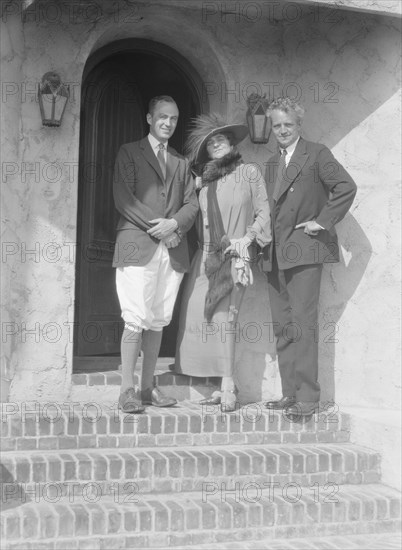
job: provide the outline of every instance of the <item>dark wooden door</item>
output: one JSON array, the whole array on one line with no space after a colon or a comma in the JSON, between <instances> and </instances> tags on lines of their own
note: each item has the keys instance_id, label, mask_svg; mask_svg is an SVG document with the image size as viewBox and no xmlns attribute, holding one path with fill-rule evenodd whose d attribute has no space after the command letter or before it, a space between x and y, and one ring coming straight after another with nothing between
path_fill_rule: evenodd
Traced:
<instances>
[{"instance_id":1,"label":"dark wooden door","mask_svg":"<svg viewBox=\"0 0 402 550\"><path fill-rule=\"evenodd\" d=\"M114 207L112 181L114 164L119 147L124 143L139 139L145 134L144 107L140 93L135 83L130 82L123 70L116 70L112 59L101 64L90 73L85 81L82 99L82 112L80 141L78 246L77 251L76 321L75 326L75 356L119 354L122 323L119 304L115 288L115 271L112 267L112 261L118 213Z\"/></svg>"},{"instance_id":2,"label":"dark wooden door","mask_svg":"<svg viewBox=\"0 0 402 550\"><path fill-rule=\"evenodd\" d=\"M74 368L81 369L78 357L87 365L86 357L120 355L120 340L123 326L115 285L115 271L112 267L112 261L118 215L114 207L112 188L114 162L120 145L144 137L148 132L146 113L149 100L156 95L171 95L178 103L180 114L178 124L169 144L182 154L190 119L201 112L198 96L172 58L142 51L121 51L102 61L85 77L83 85L81 119L78 213L74 350ZM179 314L180 298L179 294L171 324L164 329L160 356L174 357ZM90 367L103 371L102 360L97 358ZM195 239L190 232L190 241Z\"/></svg>"}]
</instances>

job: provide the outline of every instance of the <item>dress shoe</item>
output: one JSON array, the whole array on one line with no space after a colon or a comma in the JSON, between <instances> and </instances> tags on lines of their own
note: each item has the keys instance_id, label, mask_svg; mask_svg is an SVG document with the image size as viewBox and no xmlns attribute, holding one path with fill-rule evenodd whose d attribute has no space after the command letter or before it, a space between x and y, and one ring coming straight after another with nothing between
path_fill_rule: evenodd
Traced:
<instances>
[{"instance_id":1,"label":"dress shoe","mask_svg":"<svg viewBox=\"0 0 402 550\"><path fill-rule=\"evenodd\" d=\"M119 397L118 404L119 409L126 413L137 414L144 412L145 408L139 401L136 394L135 389L132 387L121 393Z\"/></svg>"},{"instance_id":2,"label":"dress shoe","mask_svg":"<svg viewBox=\"0 0 402 550\"><path fill-rule=\"evenodd\" d=\"M269 401L265 402L264 405L267 408L273 410L279 410L286 409L291 406L292 406L296 403L296 399L295 396L285 396L280 399L281 400Z\"/></svg>"},{"instance_id":3,"label":"dress shoe","mask_svg":"<svg viewBox=\"0 0 402 550\"><path fill-rule=\"evenodd\" d=\"M308 416L313 414L319 410L319 402L306 402L298 401L293 405L286 409L286 416Z\"/></svg>"},{"instance_id":4,"label":"dress shoe","mask_svg":"<svg viewBox=\"0 0 402 550\"><path fill-rule=\"evenodd\" d=\"M146 390L141 391L141 399L143 405L150 405L158 407L169 407L177 404L177 400L173 398L166 396L162 392L159 388L155 386L154 388L150 388Z\"/></svg>"},{"instance_id":5,"label":"dress shoe","mask_svg":"<svg viewBox=\"0 0 402 550\"><path fill-rule=\"evenodd\" d=\"M218 391L216 391L212 393L212 395L208 398L203 399L198 403L201 405L219 405L221 402L221 398L222 392Z\"/></svg>"}]
</instances>

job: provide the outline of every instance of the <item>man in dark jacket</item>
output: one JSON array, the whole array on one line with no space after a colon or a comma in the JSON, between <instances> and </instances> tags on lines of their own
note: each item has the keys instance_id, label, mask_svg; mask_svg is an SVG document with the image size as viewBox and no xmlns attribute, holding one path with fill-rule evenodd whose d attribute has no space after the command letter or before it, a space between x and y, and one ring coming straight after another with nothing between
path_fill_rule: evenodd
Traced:
<instances>
[{"instance_id":1,"label":"man in dark jacket","mask_svg":"<svg viewBox=\"0 0 402 550\"><path fill-rule=\"evenodd\" d=\"M122 371L122 383L119 406L124 412L136 413L144 411L144 405L163 407L174 405L176 400L164 395L154 383L154 372L160 348L163 327L169 324L182 277L190 266L186 235L194 221L199 208L194 184L187 160L167 145L176 128L179 112L175 101L169 96L157 96L150 101L147 121L150 127L149 135L141 140L123 145L119 150L115 166L113 188L116 207L120 214L113 265L116 269L116 286L125 325L121 343ZM141 348L143 352L143 361L140 394L134 390L134 371Z\"/></svg>"},{"instance_id":2,"label":"man in dark jacket","mask_svg":"<svg viewBox=\"0 0 402 550\"><path fill-rule=\"evenodd\" d=\"M304 109L296 102L287 98L279 98L270 105L267 113L271 119L273 132L279 145L279 150L267 163L266 178L273 228L273 243L264 253L264 271L268 271L268 281L283 396L280 400L267 402L265 406L270 409L286 409L288 414L309 415L318 410L320 391L318 380L318 304L323 263L339 261L338 241L334 226L344 217L352 205L356 192L356 186L352 178L324 145L304 140L300 135Z\"/></svg>"}]
</instances>

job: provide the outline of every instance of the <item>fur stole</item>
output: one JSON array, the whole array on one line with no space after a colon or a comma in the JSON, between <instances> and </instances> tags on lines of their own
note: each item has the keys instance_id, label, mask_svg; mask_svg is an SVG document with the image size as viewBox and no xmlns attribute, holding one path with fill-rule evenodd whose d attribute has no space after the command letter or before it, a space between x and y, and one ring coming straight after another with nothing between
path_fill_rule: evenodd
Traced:
<instances>
[{"instance_id":1,"label":"fur stole","mask_svg":"<svg viewBox=\"0 0 402 550\"><path fill-rule=\"evenodd\" d=\"M223 177L232 172L241 164L242 158L240 154L236 151L232 151L220 159L212 160L205 164L202 173L202 185L204 186Z\"/></svg>"},{"instance_id":2,"label":"fur stole","mask_svg":"<svg viewBox=\"0 0 402 550\"><path fill-rule=\"evenodd\" d=\"M205 272L208 279L208 289L205 297L204 310L204 315L208 323L211 322L214 313L220 301L232 292L234 285L231 269L231 256L228 254L224 254L225 249L230 245L230 241L226 235L224 235L216 250L207 255L205 263Z\"/></svg>"},{"instance_id":3,"label":"fur stole","mask_svg":"<svg viewBox=\"0 0 402 550\"><path fill-rule=\"evenodd\" d=\"M205 263L205 272L209 282L205 300L204 315L208 322L211 322L213 314L220 301L225 297L230 294L234 286L231 270L231 255L223 253L230 244L230 240L225 233L216 195L217 189L217 180L232 172L240 164L241 158L240 154L236 152L231 152L220 159L215 159L207 163L204 168L202 178L203 186L208 185L207 206L208 217L210 229L210 237L213 247L213 251L207 255Z\"/></svg>"}]
</instances>

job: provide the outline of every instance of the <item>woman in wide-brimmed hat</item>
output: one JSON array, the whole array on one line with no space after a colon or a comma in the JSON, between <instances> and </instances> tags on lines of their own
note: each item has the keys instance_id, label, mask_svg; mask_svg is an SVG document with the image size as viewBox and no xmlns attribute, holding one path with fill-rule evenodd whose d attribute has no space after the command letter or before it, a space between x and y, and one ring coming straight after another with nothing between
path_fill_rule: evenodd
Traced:
<instances>
[{"instance_id":1,"label":"woman in wide-brimmed hat","mask_svg":"<svg viewBox=\"0 0 402 550\"><path fill-rule=\"evenodd\" d=\"M223 411L229 412L235 409L237 392L234 380L235 346L239 339L237 322L246 287L252 285L260 249L271 242L270 216L265 184L258 167L253 164L244 164L236 147L248 134L248 128L242 124L228 124L219 114L197 116L187 146L193 168L200 174L199 182L201 189L199 194L200 210L197 225L199 248L193 260L190 274L186 281L182 299L175 368L177 372L200 377L222 377L221 391L201 403L220 405ZM264 301L262 297L255 296L255 308Z\"/></svg>"}]
</instances>

